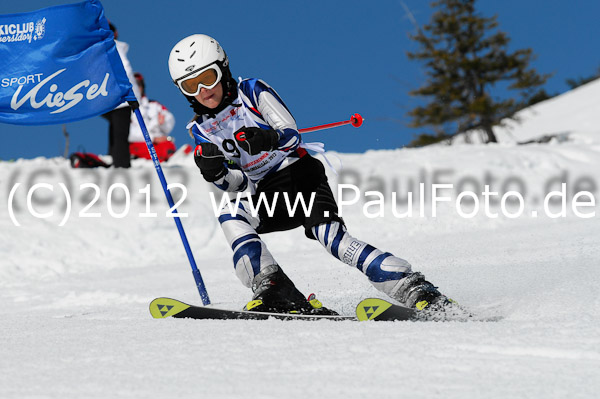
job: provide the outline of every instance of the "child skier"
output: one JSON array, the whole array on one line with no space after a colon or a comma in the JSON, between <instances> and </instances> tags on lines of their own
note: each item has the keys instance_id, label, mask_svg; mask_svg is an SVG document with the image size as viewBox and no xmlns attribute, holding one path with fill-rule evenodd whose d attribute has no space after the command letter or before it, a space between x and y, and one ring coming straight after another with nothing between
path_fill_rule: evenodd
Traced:
<instances>
[{"instance_id":1,"label":"child skier","mask_svg":"<svg viewBox=\"0 0 600 399\"><path fill-rule=\"evenodd\" d=\"M233 262L238 279L253 291L253 300L246 305L246 310L275 312L332 313L315 300L309 301L294 285L266 247L259 234L287 230L303 226L307 237L318 240L330 254L363 272L376 288L408 307L424 310L441 310L451 302L419 273L411 271L411 266L407 261L380 250L351 236L347 231L344 222L337 214L337 206L328 182L322 163L308 154L296 127L296 122L280 97L269 85L259 79L247 79L237 83L230 73L228 56L217 41L206 35L196 34L185 38L175 45L170 54L169 67L171 78L190 103L196 115L195 120L188 125L196 141L195 161L204 179L225 191L238 192L251 188L255 199L263 192L271 205L278 192L274 215L269 217L264 206L260 207L257 218L250 214L247 202L242 199L235 214L226 206L222 209L218 220L233 251ZM305 215L303 209L290 217L282 197L286 192L291 203L301 194L307 203L314 192L314 205L309 215Z\"/></svg>"}]
</instances>

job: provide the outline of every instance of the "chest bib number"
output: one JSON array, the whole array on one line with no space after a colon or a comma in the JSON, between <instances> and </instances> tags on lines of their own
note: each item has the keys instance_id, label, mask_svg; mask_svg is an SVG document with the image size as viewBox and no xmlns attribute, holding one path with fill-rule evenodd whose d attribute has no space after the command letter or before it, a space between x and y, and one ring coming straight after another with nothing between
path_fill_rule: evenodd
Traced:
<instances>
[{"instance_id":1,"label":"chest bib number","mask_svg":"<svg viewBox=\"0 0 600 399\"><path fill-rule=\"evenodd\" d=\"M213 143L219 146L222 151L228 159L238 165L243 172L253 181L258 181L274 167L280 164L287 157L286 153L277 150L255 155L251 155L247 153L236 144L234 133L240 129L250 127L258 127L257 123L246 109L244 105L239 106L230 106L217 115L213 118L196 125L199 131L209 140Z\"/></svg>"},{"instance_id":2,"label":"chest bib number","mask_svg":"<svg viewBox=\"0 0 600 399\"><path fill-rule=\"evenodd\" d=\"M222 146L225 151L232 157L236 158L240 158L241 154L240 150L233 139L224 139L222 143Z\"/></svg>"}]
</instances>

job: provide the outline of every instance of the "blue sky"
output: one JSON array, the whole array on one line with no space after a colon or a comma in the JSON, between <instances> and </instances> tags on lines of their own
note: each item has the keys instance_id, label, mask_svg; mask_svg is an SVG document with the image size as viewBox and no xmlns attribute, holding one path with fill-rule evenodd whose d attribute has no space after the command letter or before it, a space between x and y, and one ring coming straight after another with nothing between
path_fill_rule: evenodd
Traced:
<instances>
[{"instance_id":1,"label":"blue sky","mask_svg":"<svg viewBox=\"0 0 600 399\"><path fill-rule=\"evenodd\" d=\"M169 78L167 60L171 47L182 38L194 33L204 33L215 37L227 51L234 76L262 78L277 90L293 113L300 128L344 120L359 111L366 120L360 129L346 127L306 134L305 141L323 141L327 149L343 152L363 152L370 149L394 149L407 143L422 130L408 128L406 113L421 101L407 95L424 81L424 69L420 63L406 59L406 51L417 50L416 43L408 39L408 34L416 31L399 0L365 1L344 0L302 1L263 0L259 1L203 1L193 0L156 1L103 0L106 15L118 26L120 39L130 44L129 57L134 69L143 73L146 79L148 96L161 102L173 112L177 121L173 134L178 146L192 142L184 128L193 113ZM534 65L540 73L554 73L544 88L551 94L568 90L565 79L589 76L600 67L600 2L547 0L543 2L528 0L478 0L478 9L486 16L498 15L500 29L509 33L512 49L531 47L537 56ZM61 125L26 127L1 124L0 160L38 157L62 156L65 144ZM71 138L71 152L79 149L104 155L108 146L108 124L100 117L66 125ZM57 0L1 1L0 14L31 11L49 6L76 2ZM430 2L423 0L403 0L420 25L428 23L431 13Z\"/></svg>"}]
</instances>

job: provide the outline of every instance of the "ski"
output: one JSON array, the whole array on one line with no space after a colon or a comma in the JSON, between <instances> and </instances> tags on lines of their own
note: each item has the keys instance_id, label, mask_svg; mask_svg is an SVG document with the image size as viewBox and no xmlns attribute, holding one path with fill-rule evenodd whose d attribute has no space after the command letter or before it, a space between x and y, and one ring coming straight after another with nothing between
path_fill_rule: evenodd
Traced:
<instances>
[{"instance_id":1,"label":"ski","mask_svg":"<svg viewBox=\"0 0 600 399\"><path fill-rule=\"evenodd\" d=\"M456 314L440 312L425 312L395 304L379 298L368 298L361 301L356 308L356 316L330 315L318 315L286 313L277 313L236 310L191 305L174 299L161 297L153 300L150 304L150 313L155 318L162 319L171 317L176 318L209 319L229 320L233 319L244 320L265 320L269 319L314 321L315 320L328 320L341 321L345 320L360 321L458 321L497 321L502 317L478 318L468 313Z\"/></svg>"},{"instance_id":2,"label":"ski","mask_svg":"<svg viewBox=\"0 0 600 399\"><path fill-rule=\"evenodd\" d=\"M315 320L332 320L336 321L351 320L356 320L355 316L325 315L293 314L260 312L237 310L232 310L190 305L174 299L168 298L156 298L150 304L150 313L155 318L166 318L170 317L179 318L204 319L223 319L228 320L232 319L247 320L264 320L269 319L314 321Z\"/></svg>"},{"instance_id":3,"label":"ski","mask_svg":"<svg viewBox=\"0 0 600 399\"><path fill-rule=\"evenodd\" d=\"M369 298L363 300L357 305L356 312L358 321L409 321L432 322L464 322L468 321L491 322L495 322L502 320L502 316L498 315L484 316L476 315L458 305L454 302L455 306L442 310L418 310L391 303L385 300L377 298Z\"/></svg>"}]
</instances>

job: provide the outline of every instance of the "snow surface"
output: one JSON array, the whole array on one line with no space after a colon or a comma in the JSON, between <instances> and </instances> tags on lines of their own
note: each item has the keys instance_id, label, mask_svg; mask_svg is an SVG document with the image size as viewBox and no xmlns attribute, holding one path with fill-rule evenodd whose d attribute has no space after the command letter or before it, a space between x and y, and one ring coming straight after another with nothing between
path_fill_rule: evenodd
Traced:
<instances>
[{"instance_id":1,"label":"snow surface","mask_svg":"<svg viewBox=\"0 0 600 399\"><path fill-rule=\"evenodd\" d=\"M503 126L494 126L494 131L499 142L505 142L512 143L538 139L544 136L556 136L559 140L574 134L590 134L597 137L600 124L600 105L599 101L600 89L600 78L583 85L518 112L514 120L505 120ZM473 131L467 134L472 142L481 142L481 132ZM459 135L453 140L457 142L464 142L464 135Z\"/></svg>"},{"instance_id":2,"label":"snow surface","mask_svg":"<svg viewBox=\"0 0 600 399\"><path fill-rule=\"evenodd\" d=\"M338 183L355 183L363 195L358 203L344 207L344 217L352 235L406 259L447 294L484 318L502 317L501 321L432 323L400 322L203 321L151 318L147 306L154 297L164 296L201 304L175 224L164 215L167 206L151 163L136 160L130 170L72 170L64 160L43 158L0 163L0 251L0 297L4 313L0 328L0 398L397 398L509 398L594 398L600 390L600 298L598 291L600 255L598 194L600 190L600 125L596 123L583 130L574 125L567 141L519 146L511 143L338 154L345 168L330 176L334 190ZM169 183L180 182L187 187L187 198L178 211L190 214L183 223L213 304L240 309L251 293L235 279L230 252L213 214L208 190L191 158L181 157L163 165ZM361 274L336 260L298 230L263 236L276 258L304 293L316 292L324 304L350 316L360 299L380 295ZM501 194L514 189L523 194L525 204L523 216L489 218L482 212L470 219L461 218L455 209L456 187L480 192L486 182ZM430 187L433 182L454 184L453 202L437 204L437 217L432 217L429 199L424 218L419 215L417 194L414 216L400 219L391 213L391 192L398 192L398 211L406 210L406 191L417 192L419 181ZM132 205L125 218L110 217L106 191L118 181L127 185ZM552 219L543 213L543 195L559 188L562 181L567 182L567 216ZM386 201L385 216L370 218L365 215L366 191L381 191ZM585 189L596 195L596 206L579 209L593 218L578 217L570 207L574 193ZM49 219L36 219L27 208L27 189L40 182L51 184L54 191L41 187L33 197L32 206L36 212L54 211ZM93 189L79 189L84 182L100 186L100 198L87 213L100 212L100 218L82 218L78 213L92 200ZM150 182L152 191L151 211L160 214L155 219L138 216L145 211L144 195L138 192ZM111 200L113 214L124 210L123 189L113 188ZM72 215L61 228L66 199L58 183L63 183L72 198ZM18 228L9 214L9 195L18 182L11 204ZM563 108L585 106L570 99ZM370 204L366 211L373 214L378 209ZM516 212L515 203L506 210Z\"/></svg>"}]
</instances>

